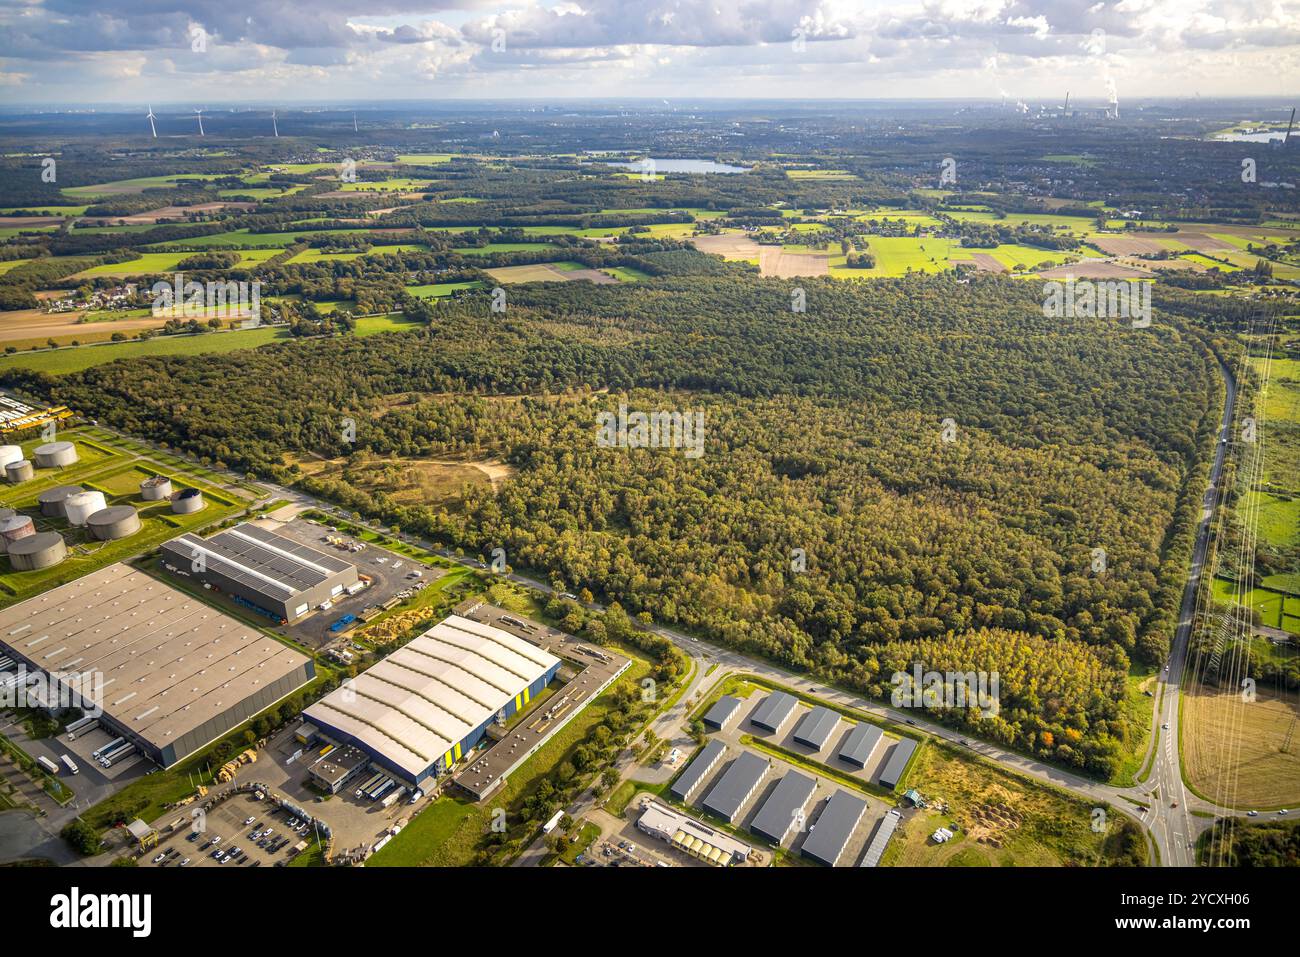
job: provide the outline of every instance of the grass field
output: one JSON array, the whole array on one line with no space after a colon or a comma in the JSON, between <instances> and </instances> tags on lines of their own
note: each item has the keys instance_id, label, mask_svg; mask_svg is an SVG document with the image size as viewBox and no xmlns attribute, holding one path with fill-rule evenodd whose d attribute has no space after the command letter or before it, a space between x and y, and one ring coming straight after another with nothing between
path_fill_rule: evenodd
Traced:
<instances>
[{"instance_id":1,"label":"grass field","mask_svg":"<svg viewBox=\"0 0 1300 957\"><path fill-rule=\"evenodd\" d=\"M114 277L127 277L150 274L174 272L178 263L194 254L189 252L145 252L137 259L124 262L98 265L77 274L75 278ZM236 267L248 267L267 260L278 253L279 249L256 249L242 252Z\"/></svg>"},{"instance_id":2,"label":"grass field","mask_svg":"<svg viewBox=\"0 0 1300 957\"><path fill-rule=\"evenodd\" d=\"M1201 796L1242 809L1292 806L1300 800L1300 694L1260 686L1254 702L1246 703L1238 692L1199 688L1190 689L1184 694L1181 742L1184 771L1188 784Z\"/></svg>"},{"instance_id":3,"label":"grass field","mask_svg":"<svg viewBox=\"0 0 1300 957\"><path fill-rule=\"evenodd\" d=\"M482 283L474 281L466 282L440 283L411 286L406 287L405 291L412 296L419 298L438 298L451 296L457 290L465 289L482 288Z\"/></svg>"},{"instance_id":4,"label":"grass field","mask_svg":"<svg viewBox=\"0 0 1300 957\"><path fill-rule=\"evenodd\" d=\"M286 329L275 327L261 327L252 329L195 335L157 336L146 341L130 341L0 356L0 371L10 368L27 368L55 375L79 371L119 359L150 355L193 355L209 353L224 353L246 348L253 348L288 336Z\"/></svg>"},{"instance_id":5,"label":"grass field","mask_svg":"<svg viewBox=\"0 0 1300 957\"><path fill-rule=\"evenodd\" d=\"M1112 862L1115 852L1112 843L1118 813L1112 813L1111 834L1098 834L1091 829L1093 804L1043 784L1005 772L989 763L961 757L945 746L934 742L921 750L911 772L911 782L932 806L916 813L899 828L881 863L892 866L1099 866ZM945 844L934 844L929 837L941 825L956 830L955 838ZM940 801L948 802L947 814L933 808Z\"/></svg>"}]
</instances>

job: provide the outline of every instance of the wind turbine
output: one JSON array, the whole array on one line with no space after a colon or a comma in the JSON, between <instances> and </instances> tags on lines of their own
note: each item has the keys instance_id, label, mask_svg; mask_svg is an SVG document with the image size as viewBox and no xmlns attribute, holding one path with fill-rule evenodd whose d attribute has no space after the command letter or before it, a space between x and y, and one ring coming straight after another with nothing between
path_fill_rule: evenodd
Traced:
<instances>
[{"instance_id":1,"label":"wind turbine","mask_svg":"<svg viewBox=\"0 0 1300 957\"><path fill-rule=\"evenodd\" d=\"M153 114L151 104L148 108L147 117L150 123L153 139L157 137L155 122L155 114Z\"/></svg>"},{"instance_id":2,"label":"wind turbine","mask_svg":"<svg viewBox=\"0 0 1300 957\"><path fill-rule=\"evenodd\" d=\"M271 117L273 124L273 130L274 136L278 138L278 126L276 121L277 119L276 111L273 109Z\"/></svg>"},{"instance_id":3,"label":"wind turbine","mask_svg":"<svg viewBox=\"0 0 1300 957\"><path fill-rule=\"evenodd\" d=\"M197 109L193 111L197 115L199 132L201 137L205 136L202 120L202 109Z\"/></svg>"}]
</instances>

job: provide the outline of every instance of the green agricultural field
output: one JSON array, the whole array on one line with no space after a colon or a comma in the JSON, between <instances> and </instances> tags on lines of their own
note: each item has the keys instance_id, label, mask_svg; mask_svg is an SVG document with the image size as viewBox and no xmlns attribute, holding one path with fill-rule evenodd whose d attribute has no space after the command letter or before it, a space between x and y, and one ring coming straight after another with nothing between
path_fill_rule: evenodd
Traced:
<instances>
[{"instance_id":1,"label":"green agricultural field","mask_svg":"<svg viewBox=\"0 0 1300 957\"><path fill-rule=\"evenodd\" d=\"M418 165L423 166L444 164L450 162L453 158L453 154L443 153L425 153L421 154L402 154L397 156L397 163L405 165Z\"/></svg>"},{"instance_id":2,"label":"green agricultural field","mask_svg":"<svg viewBox=\"0 0 1300 957\"><path fill-rule=\"evenodd\" d=\"M381 181L361 181L345 184L340 188L345 191L376 192L419 192L431 188L433 184L424 179L400 178L389 178Z\"/></svg>"},{"instance_id":3,"label":"green agricultural field","mask_svg":"<svg viewBox=\"0 0 1300 957\"><path fill-rule=\"evenodd\" d=\"M3 275L12 269L33 261L30 259L18 259L2 262L0 262L0 275Z\"/></svg>"},{"instance_id":4,"label":"green agricultural field","mask_svg":"<svg viewBox=\"0 0 1300 957\"><path fill-rule=\"evenodd\" d=\"M385 315L364 317L357 320L354 334L359 337L364 337L380 333L399 331L407 331L414 329L421 328L424 324L406 320L401 313L390 313Z\"/></svg>"},{"instance_id":5,"label":"green agricultural field","mask_svg":"<svg viewBox=\"0 0 1300 957\"><path fill-rule=\"evenodd\" d=\"M483 284L476 281L443 283L419 285L406 287L405 291L412 296L419 298L438 298L450 296L457 290L464 289L482 288Z\"/></svg>"},{"instance_id":6,"label":"green agricultural field","mask_svg":"<svg viewBox=\"0 0 1300 957\"><path fill-rule=\"evenodd\" d=\"M277 187L249 187L219 190L218 195L224 199L232 199L247 198L259 201L271 199L286 195L292 195L307 188L306 186L298 185L282 190Z\"/></svg>"},{"instance_id":7,"label":"green agricultural field","mask_svg":"<svg viewBox=\"0 0 1300 957\"><path fill-rule=\"evenodd\" d=\"M287 330L276 327L260 327L251 329L193 335L157 336L146 340L99 344L36 352L18 353L0 356L0 371L12 368L25 368L53 375L60 375L79 371L119 359L150 355L192 355L210 353L224 353L258 346L287 337Z\"/></svg>"},{"instance_id":8,"label":"green agricultural field","mask_svg":"<svg viewBox=\"0 0 1300 957\"><path fill-rule=\"evenodd\" d=\"M499 243L493 242L481 247L457 247L452 250L459 254L468 256L487 255L494 253L529 252L545 251L558 248L548 243Z\"/></svg>"},{"instance_id":9,"label":"green agricultural field","mask_svg":"<svg viewBox=\"0 0 1300 957\"><path fill-rule=\"evenodd\" d=\"M355 228L344 228L295 232L251 233L247 228L184 240L183 243L161 243L152 245L183 245L188 248L197 249L213 247L248 248L285 247L302 238L312 238L324 236L352 235L366 232Z\"/></svg>"},{"instance_id":10,"label":"green agricultural field","mask_svg":"<svg viewBox=\"0 0 1300 957\"><path fill-rule=\"evenodd\" d=\"M1259 585L1245 594L1233 583L1216 577L1213 582L1213 594L1216 601L1246 605L1258 612L1260 622L1266 626L1295 632L1295 623L1300 617L1300 597L1293 596Z\"/></svg>"},{"instance_id":11,"label":"green agricultural field","mask_svg":"<svg viewBox=\"0 0 1300 957\"><path fill-rule=\"evenodd\" d=\"M74 217L83 215L89 207L85 205L53 206L39 206L0 208L0 214L7 215L12 215L21 210L35 214L49 216L55 216Z\"/></svg>"},{"instance_id":12,"label":"green agricultural field","mask_svg":"<svg viewBox=\"0 0 1300 957\"><path fill-rule=\"evenodd\" d=\"M166 188L182 181L208 181L220 178L217 174L177 174L171 175L135 178L79 187L67 187L60 190L64 195L89 199L117 195L139 193L149 188Z\"/></svg>"},{"instance_id":13,"label":"green agricultural field","mask_svg":"<svg viewBox=\"0 0 1300 957\"><path fill-rule=\"evenodd\" d=\"M119 263L110 263L92 267L78 274L78 277L91 278L100 276L123 277L174 272L181 261L194 254L190 252L145 252L137 259ZM244 251L236 267L247 267L263 262L277 254L278 250L266 249Z\"/></svg>"}]
</instances>

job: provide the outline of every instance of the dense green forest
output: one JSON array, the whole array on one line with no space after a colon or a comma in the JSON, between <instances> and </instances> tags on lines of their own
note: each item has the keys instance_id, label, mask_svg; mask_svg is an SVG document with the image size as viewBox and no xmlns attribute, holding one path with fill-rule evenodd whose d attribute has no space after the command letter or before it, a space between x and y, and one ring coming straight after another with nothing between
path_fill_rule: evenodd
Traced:
<instances>
[{"instance_id":1,"label":"dense green forest","mask_svg":"<svg viewBox=\"0 0 1300 957\"><path fill-rule=\"evenodd\" d=\"M1228 867L1300 867L1300 826L1294 821L1272 821L1250 824L1220 820L1201 839L1198 854L1202 861Z\"/></svg>"},{"instance_id":2,"label":"dense green forest","mask_svg":"<svg viewBox=\"0 0 1300 957\"><path fill-rule=\"evenodd\" d=\"M890 674L918 662L931 669L999 671L1002 711L994 718L972 711L941 716L981 735L1096 774L1109 775L1131 735L1121 705L1128 662L1161 660L1172 632L1198 494L1185 494L1217 422L1222 394L1212 354L1198 332L1178 321L1140 330L1112 321L1046 319L1034 290L1009 280L944 277L852 283L803 279L808 311L791 312L791 283L733 274L616 285L538 284L511 288L506 314L492 314L486 294L462 297L423 312L430 325L418 332L281 344L219 356L146 358L111 363L58 379L13 370L5 381L215 462L290 483L478 553L503 545L512 563L674 624L875 694L887 693ZM468 485L443 507L398 504L356 477L365 463L395 457L503 457L516 471L500 489ZM596 443L597 412L627 408L703 413L706 441L698 459L672 449L605 449ZM294 463L307 452L348 462L340 477L307 478ZM343 441L344 416L358 420L355 445ZM793 549L803 549L807 568L792 568Z\"/></svg>"}]
</instances>

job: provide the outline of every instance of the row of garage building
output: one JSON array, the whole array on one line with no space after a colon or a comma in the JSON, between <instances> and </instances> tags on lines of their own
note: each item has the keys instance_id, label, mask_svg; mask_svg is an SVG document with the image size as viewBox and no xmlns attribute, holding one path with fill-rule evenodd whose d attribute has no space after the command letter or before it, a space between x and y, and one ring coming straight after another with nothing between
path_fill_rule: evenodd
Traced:
<instances>
[{"instance_id":1,"label":"row of garage building","mask_svg":"<svg viewBox=\"0 0 1300 957\"><path fill-rule=\"evenodd\" d=\"M795 742L817 753L825 748L840 725L841 715L827 706L816 706L803 715L791 736ZM882 729L866 722L858 722L852 727L835 754L838 759L860 770L865 770L877 748L885 738ZM770 734L779 734L799 706L799 698L786 692L772 692L761 702L750 717L750 724ZM891 790L897 787L916 748L916 740L904 736L894 744L878 778L879 785ZM706 729L717 732L725 730L739 715L744 701L737 697L728 695L720 698L701 718Z\"/></svg>"}]
</instances>

